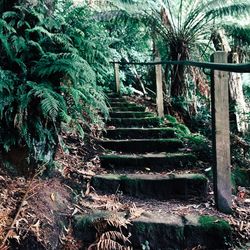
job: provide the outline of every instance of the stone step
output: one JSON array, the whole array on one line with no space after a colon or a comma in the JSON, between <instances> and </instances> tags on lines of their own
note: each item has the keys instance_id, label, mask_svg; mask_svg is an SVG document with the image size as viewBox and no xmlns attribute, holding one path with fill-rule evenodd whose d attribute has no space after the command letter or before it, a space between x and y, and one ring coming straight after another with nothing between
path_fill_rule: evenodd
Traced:
<instances>
[{"instance_id":1,"label":"stone step","mask_svg":"<svg viewBox=\"0 0 250 250\"><path fill-rule=\"evenodd\" d=\"M123 128L109 129L108 128L104 134L105 137L112 139L127 139L134 138L132 139L152 138L175 138L176 136L176 129L172 128L169 128L164 127L160 128Z\"/></svg>"},{"instance_id":2,"label":"stone step","mask_svg":"<svg viewBox=\"0 0 250 250\"><path fill-rule=\"evenodd\" d=\"M110 112L109 114L111 118L139 118L150 117L154 117L155 115L154 113L148 112L135 112L127 111L129 112L124 111L122 112Z\"/></svg>"},{"instance_id":3,"label":"stone step","mask_svg":"<svg viewBox=\"0 0 250 250\"><path fill-rule=\"evenodd\" d=\"M111 108L114 107L137 107L138 105L133 103L129 103L125 101L123 102L109 102L109 104Z\"/></svg>"},{"instance_id":4,"label":"stone step","mask_svg":"<svg viewBox=\"0 0 250 250\"><path fill-rule=\"evenodd\" d=\"M187 167L192 168L197 159L193 154L189 153L152 153L148 154L121 154L105 154L100 156L101 166L107 169L114 169L137 170L145 170L146 168L152 171L158 171L174 169L178 169L187 168Z\"/></svg>"},{"instance_id":5,"label":"stone step","mask_svg":"<svg viewBox=\"0 0 250 250\"><path fill-rule=\"evenodd\" d=\"M123 127L146 127L144 128L153 127L159 127L161 120L160 118L156 117L148 117L144 118L111 118L107 123L108 126Z\"/></svg>"},{"instance_id":6,"label":"stone step","mask_svg":"<svg viewBox=\"0 0 250 250\"><path fill-rule=\"evenodd\" d=\"M114 98L110 97L108 98L108 102L127 102L127 100L122 97L112 97Z\"/></svg>"},{"instance_id":7,"label":"stone step","mask_svg":"<svg viewBox=\"0 0 250 250\"><path fill-rule=\"evenodd\" d=\"M149 198L161 200L174 199L188 199L192 197L196 197L205 198L207 194L207 179L204 175L198 174L172 174L166 175L132 174L125 175L113 174L105 174L103 175L97 175L92 178L92 186L97 190L101 190L102 192L106 192L115 194L119 191L125 194L136 197L141 198Z\"/></svg>"},{"instance_id":8,"label":"stone step","mask_svg":"<svg viewBox=\"0 0 250 250\"><path fill-rule=\"evenodd\" d=\"M145 245L148 241L148 248L144 249L161 250L168 250L200 249L228 249L231 241L232 241L232 230L230 226L226 221L214 216L200 215L191 214L185 215L177 215L169 213L163 214L144 212L139 217L132 219L125 233L125 235L131 234L130 240L133 249L142 249L142 245ZM78 239L84 242L87 246L95 242L97 232L94 225L97 221L107 221L115 217L114 215L123 221L126 217L126 213L117 213L106 211L100 211L96 210L88 214L80 215L75 215L73 219L73 225L74 233ZM114 228L109 230L115 230Z\"/></svg>"},{"instance_id":9,"label":"stone step","mask_svg":"<svg viewBox=\"0 0 250 250\"><path fill-rule=\"evenodd\" d=\"M132 152L136 153L153 152L175 152L179 149L183 147L183 142L179 139L173 138L169 138L167 139L140 139L118 140L99 140L100 144L106 149L114 151L123 152L127 152L131 153Z\"/></svg>"},{"instance_id":10,"label":"stone step","mask_svg":"<svg viewBox=\"0 0 250 250\"><path fill-rule=\"evenodd\" d=\"M106 93L106 96L110 98L122 98L122 96L117 93L113 92L110 92Z\"/></svg>"},{"instance_id":11,"label":"stone step","mask_svg":"<svg viewBox=\"0 0 250 250\"><path fill-rule=\"evenodd\" d=\"M142 106L136 106L122 107L112 106L114 107L110 108L110 112L123 111L133 111L144 112L146 109L146 107Z\"/></svg>"}]
</instances>

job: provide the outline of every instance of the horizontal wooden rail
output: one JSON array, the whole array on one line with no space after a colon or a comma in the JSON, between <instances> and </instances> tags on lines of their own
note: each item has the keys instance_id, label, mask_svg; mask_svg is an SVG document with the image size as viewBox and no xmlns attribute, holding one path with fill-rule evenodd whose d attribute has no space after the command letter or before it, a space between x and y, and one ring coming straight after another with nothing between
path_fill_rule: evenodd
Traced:
<instances>
[{"instance_id":1,"label":"horizontal wooden rail","mask_svg":"<svg viewBox=\"0 0 250 250\"><path fill-rule=\"evenodd\" d=\"M244 73L250 73L250 63L241 64L225 63L227 64L221 63L210 63L206 62L186 61L165 61L145 62L122 62L116 61L118 62L113 61L109 63L124 65L156 65L160 64L173 65L184 65L197 67L209 69L214 70L227 71L231 72Z\"/></svg>"}]
</instances>

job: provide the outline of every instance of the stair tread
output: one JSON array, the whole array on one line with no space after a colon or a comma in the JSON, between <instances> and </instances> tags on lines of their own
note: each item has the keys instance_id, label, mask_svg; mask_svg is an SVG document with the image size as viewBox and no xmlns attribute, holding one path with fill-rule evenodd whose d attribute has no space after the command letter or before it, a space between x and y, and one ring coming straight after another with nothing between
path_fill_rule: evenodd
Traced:
<instances>
[{"instance_id":1,"label":"stair tread","mask_svg":"<svg viewBox=\"0 0 250 250\"><path fill-rule=\"evenodd\" d=\"M105 130L113 130L111 131L115 130L120 131L124 130L129 131L163 131L176 130L175 128L167 127L156 127L148 128L128 127L119 127L115 128L108 128Z\"/></svg>"},{"instance_id":2,"label":"stair tread","mask_svg":"<svg viewBox=\"0 0 250 250\"><path fill-rule=\"evenodd\" d=\"M164 174L144 174L146 173L140 174L118 174L120 173L112 174L108 173L106 174L102 174L94 176L94 178L104 178L110 180L125 180L124 177L125 177L132 180L166 180L183 179L196 180L194 179L201 180L207 180L207 178L205 175L196 173L180 173L172 174L174 173Z\"/></svg>"},{"instance_id":3,"label":"stair tread","mask_svg":"<svg viewBox=\"0 0 250 250\"><path fill-rule=\"evenodd\" d=\"M142 142L146 142L144 143L149 142L149 143L152 142L160 142L164 143L164 142L168 143L175 142L182 143L182 140L174 138L165 138L149 139L111 139L105 138L107 139L102 139L98 140L101 142L118 143L127 143Z\"/></svg>"},{"instance_id":4,"label":"stair tread","mask_svg":"<svg viewBox=\"0 0 250 250\"><path fill-rule=\"evenodd\" d=\"M178 152L171 153L161 152L154 153L152 152L153 153L137 154L124 154L106 153L103 154L99 157L107 157L114 156L118 158L134 158L132 159L141 158L160 158L173 157L184 156L188 156L193 155L192 153Z\"/></svg>"}]
</instances>

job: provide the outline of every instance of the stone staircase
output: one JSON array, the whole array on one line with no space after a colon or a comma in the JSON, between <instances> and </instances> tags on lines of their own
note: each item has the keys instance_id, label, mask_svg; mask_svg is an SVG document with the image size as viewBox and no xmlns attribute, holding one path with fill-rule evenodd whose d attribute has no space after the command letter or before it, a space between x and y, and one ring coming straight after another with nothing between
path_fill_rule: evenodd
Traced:
<instances>
[{"instance_id":1,"label":"stone staircase","mask_svg":"<svg viewBox=\"0 0 250 250\"><path fill-rule=\"evenodd\" d=\"M178 138L178 130L170 123L166 125L162 126L161 120L153 113L145 111L145 107L128 102L123 98L111 93L109 96L110 110L110 119L107 123L107 129L104 136L100 143L106 150L104 154L100 156L101 164L102 168L107 169L107 174L95 175L92 180L92 185L95 189L105 193L113 194L120 193L127 197L133 197L138 200L152 200L152 204L158 201L167 201L171 199L186 201L193 199L203 200L207 198L208 180L206 176L200 173L192 172L192 168L197 162L196 156L189 152L185 152L183 141ZM144 212L140 218L135 218L128 230L132 233L131 240L134 249L142 249L142 245L147 242L149 248L144 249L191 249L199 245L204 246L208 249L227 249L227 245L230 240L231 231L229 225L224 221L213 217L188 214L184 215L174 215L170 213L164 215L156 213ZM84 239L84 233L87 229L77 224L77 230ZM191 170L187 173L183 170Z\"/></svg>"}]
</instances>

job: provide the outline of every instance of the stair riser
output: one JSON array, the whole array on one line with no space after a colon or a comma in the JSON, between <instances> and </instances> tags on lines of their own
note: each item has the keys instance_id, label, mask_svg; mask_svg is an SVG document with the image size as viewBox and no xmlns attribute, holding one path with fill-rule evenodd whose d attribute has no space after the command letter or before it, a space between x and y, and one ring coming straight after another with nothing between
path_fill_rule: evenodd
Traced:
<instances>
[{"instance_id":1,"label":"stair riser","mask_svg":"<svg viewBox=\"0 0 250 250\"><path fill-rule=\"evenodd\" d=\"M107 121L107 125L109 126L122 127L146 127L144 128L153 127L159 127L160 125L160 120L157 118L143 118L139 119L127 118L122 119L116 118L110 119L112 120Z\"/></svg>"},{"instance_id":2,"label":"stair riser","mask_svg":"<svg viewBox=\"0 0 250 250\"><path fill-rule=\"evenodd\" d=\"M197 159L193 156L174 157L170 158L171 157L161 158L154 157L146 158L137 158L139 159L131 158L120 158L100 156L101 164L101 166L106 169L111 169L138 170L145 170L145 168L149 168L152 171L161 171L175 169L192 168L196 160Z\"/></svg>"},{"instance_id":3,"label":"stair riser","mask_svg":"<svg viewBox=\"0 0 250 250\"><path fill-rule=\"evenodd\" d=\"M120 95L117 93L109 93L105 94L107 95L109 99L116 98L122 98L121 95Z\"/></svg>"},{"instance_id":4,"label":"stair riser","mask_svg":"<svg viewBox=\"0 0 250 250\"><path fill-rule=\"evenodd\" d=\"M205 198L207 193L207 181L202 180L198 179L153 179L155 180L147 179L122 179L112 180L96 176L92 180L92 185L95 189L114 194L120 191L125 194L135 197L140 198L148 198L161 200L176 199L182 199L186 200L192 197L196 197Z\"/></svg>"},{"instance_id":5,"label":"stair riser","mask_svg":"<svg viewBox=\"0 0 250 250\"><path fill-rule=\"evenodd\" d=\"M110 112L110 114L109 114L111 118L141 118L150 117L154 117L155 115L154 113L144 112Z\"/></svg>"},{"instance_id":6,"label":"stair riser","mask_svg":"<svg viewBox=\"0 0 250 250\"><path fill-rule=\"evenodd\" d=\"M122 130L116 129L118 130L115 129L111 130L107 130L104 136L111 139L148 139L153 138L151 139L158 138L175 138L176 136L175 130L174 129L164 130L149 130L151 129L145 130L141 129L133 130L126 129Z\"/></svg>"},{"instance_id":7,"label":"stair riser","mask_svg":"<svg viewBox=\"0 0 250 250\"><path fill-rule=\"evenodd\" d=\"M127 102L124 98L120 97L115 97L111 98L108 98L108 102L110 103L111 102Z\"/></svg>"},{"instance_id":8,"label":"stair riser","mask_svg":"<svg viewBox=\"0 0 250 250\"><path fill-rule=\"evenodd\" d=\"M181 141L160 141L152 142L148 141L124 141L120 142L110 141L106 140L108 141L102 141L101 144L104 148L110 150L114 151L118 151L131 153L135 153L156 152L175 152L179 149L183 147L183 145Z\"/></svg>"},{"instance_id":9,"label":"stair riser","mask_svg":"<svg viewBox=\"0 0 250 250\"><path fill-rule=\"evenodd\" d=\"M129 103L124 103L118 102L120 103L109 103L109 105L111 108L114 107L125 107L123 108L129 107L127 108L133 107L131 108L136 107L138 107L138 105Z\"/></svg>"},{"instance_id":10,"label":"stair riser","mask_svg":"<svg viewBox=\"0 0 250 250\"><path fill-rule=\"evenodd\" d=\"M109 110L112 112L119 111L136 111L143 112L147 109L145 107L135 106L133 107L113 107Z\"/></svg>"}]
</instances>

